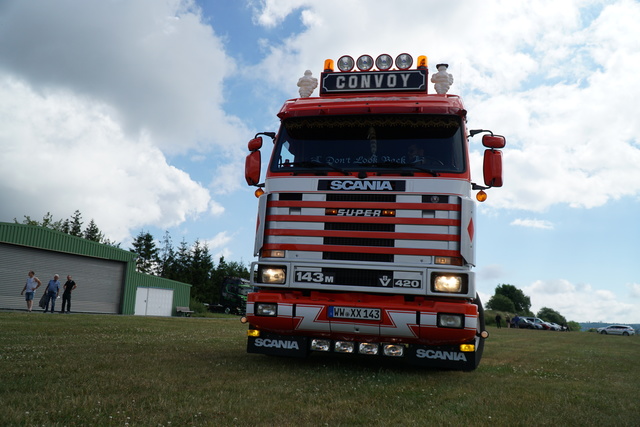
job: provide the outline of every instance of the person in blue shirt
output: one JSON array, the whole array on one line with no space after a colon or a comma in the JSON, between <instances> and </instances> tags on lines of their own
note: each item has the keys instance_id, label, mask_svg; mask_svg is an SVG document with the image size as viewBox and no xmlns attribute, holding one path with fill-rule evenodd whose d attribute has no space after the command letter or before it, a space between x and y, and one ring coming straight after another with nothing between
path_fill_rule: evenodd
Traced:
<instances>
[{"instance_id":1,"label":"person in blue shirt","mask_svg":"<svg viewBox=\"0 0 640 427\"><path fill-rule=\"evenodd\" d=\"M51 313L55 312L54 311L55 303L59 293L60 287L59 275L55 274L52 280L49 281L46 291L47 293L47 299L44 313L47 313L49 309L49 303L51 303Z\"/></svg>"}]
</instances>

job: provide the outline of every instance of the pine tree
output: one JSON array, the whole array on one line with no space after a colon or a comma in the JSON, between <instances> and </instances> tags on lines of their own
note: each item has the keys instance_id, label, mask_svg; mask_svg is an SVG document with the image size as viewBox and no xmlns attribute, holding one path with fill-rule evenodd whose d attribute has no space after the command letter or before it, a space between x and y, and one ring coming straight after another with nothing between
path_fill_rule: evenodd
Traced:
<instances>
[{"instance_id":1,"label":"pine tree","mask_svg":"<svg viewBox=\"0 0 640 427\"><path fill-rule=\"evenodd\" d=\"M159 275L165 278L174 279L175 271L176 254L174 249L172 243L171 237L169 231L165 231L164 237L162 241L162 246L159 251L160 268Z\"/></svg>"},{"instance_id":2,"label":"pine tree","mask_svg":"<svg viewBox=\"0 0 640 427\"><path fill-rule=\"evenodd\" d=\"M91 219L91 220L84 232L84 236L83 237L88 240L96 242L100 242L102 241L104 237L95 223L93 219Z\"/></svg>"},{"instance_id":3,"label":"pine tree","mask_svg":"<svg viewBox=\"0 0 640 427\"><path fill-rule=\"evenodd\" d=\"M149 274L155 274L159 268L158 249L157 249L152 235L148 232L141 231L132 243L132 247L130 251L138 255L136 262L136 267L138 272Z\"/></svg>"},{"instance_id":4,"label":"pine tree","mask_svg":"<svg viewBox=\"0 0 640 427\"><path fill-rule=\"evenodd\" d=\"M81 219L81 214L79 210L76 210L72 216L71 220L72 218L69 234L75 236L79 237L83 237L82 226L83 223Z\"/></svg>"},{"instance_id":5,"label":"pine tree","mask_svg":"<svg viewBox=\"0 0 640 427\"><path fill-rule=\"evenodd\" d=\"M214 297L213 292L213 285L211 279L211 275L213 268L213 264L207 244L201 245L197 239L192 247L190 268L191 272L192 296L202 302L212 302Z\"/></svg>"}]
</instances>

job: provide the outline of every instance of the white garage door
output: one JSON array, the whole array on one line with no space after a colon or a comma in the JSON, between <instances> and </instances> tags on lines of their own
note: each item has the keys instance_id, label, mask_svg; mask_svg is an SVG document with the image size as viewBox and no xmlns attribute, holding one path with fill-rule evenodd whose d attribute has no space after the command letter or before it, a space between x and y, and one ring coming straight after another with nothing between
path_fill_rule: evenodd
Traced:
<instances>
[{"instance_id":1,"label":"white garage door","mask_svg":"<svg viewBox=\"0 0 640 427\"><path fill-rule=\"evenodd\" d=\"M172 316L173 298L173 289L148 288L140 287L136 290L135 315L160 316Z\"/></svg>"}]
</instances>

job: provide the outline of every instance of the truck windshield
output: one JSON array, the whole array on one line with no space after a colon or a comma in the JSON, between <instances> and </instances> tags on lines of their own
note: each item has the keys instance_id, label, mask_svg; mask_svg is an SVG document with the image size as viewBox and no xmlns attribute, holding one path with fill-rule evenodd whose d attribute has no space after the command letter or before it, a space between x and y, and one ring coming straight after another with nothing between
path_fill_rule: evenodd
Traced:
<instances>
[{"instance_id":1,"label":"truck windshield","mask_svg":"<svg viewBox=\"0 0 640 427\"><path fill-rule=\"evenodd\" d=\"M310 117L296 117L287 119L282 123L276 143L271 168L272 172L330 171L334 170L346 172L357 170L378 171L387 170L413 172L426 171L434 173L462 173L465 169L464 142L460 118L456 116L440 115L390 115L365 115Z\"/></svg>"}]
</instances>

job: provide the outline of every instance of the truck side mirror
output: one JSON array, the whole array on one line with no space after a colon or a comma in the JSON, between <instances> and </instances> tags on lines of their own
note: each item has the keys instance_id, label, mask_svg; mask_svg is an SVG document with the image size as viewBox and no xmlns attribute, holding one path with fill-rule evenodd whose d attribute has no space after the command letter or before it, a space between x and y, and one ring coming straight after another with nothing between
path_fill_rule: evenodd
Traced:
<instances>
[{"instance_id":1,"label":"truck side mirror","mask_svg":"<svg viewBox=\"0 0 640 427\"><path fill-rule=\"evenodd\" d=\"M489 135L485 134L482 139L482 143L485 147L493 149L501 149L505 147L506 141L505 137L498 135Z\"/></svg>"},{"instance_id":2,"label":"truck side mirror","mask_svg":"<svg viewBox=\"0 0 640 427\"><path fill-rule=\"evenodd\" d=\"M487 149L484 153L483 173L485 185L492 187L500 187L503 185L502 168L502 152L497 150ZM484 143L484 136L483 141Z\"/></svg>"},{"instance_id":3,"label":"truck side mirror","mask_svg":"<svg viewBox=\"0 0 640 427\"><path fill-rule=\"evenodd\" d=\"M262 147L263 142L262 137L257 137L252 139L251 139L248 144L248 150L252 152L258 150Z\"/></svg>"},{"instance_id":4,"label":"truck side mirror","mask_svg":"<svg viewBox=\"0 0 640 427\"><path fill-rule=\"evenodd\" d=\"M261 165L261 152L257 150L252 152L246 157L245 164L245 178L248 185L253 186L257 185L260 179Z\"/></svg>"}]
</instances>

